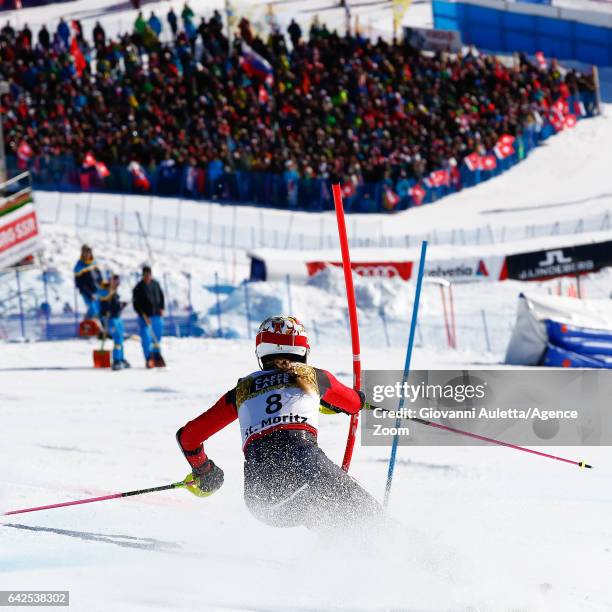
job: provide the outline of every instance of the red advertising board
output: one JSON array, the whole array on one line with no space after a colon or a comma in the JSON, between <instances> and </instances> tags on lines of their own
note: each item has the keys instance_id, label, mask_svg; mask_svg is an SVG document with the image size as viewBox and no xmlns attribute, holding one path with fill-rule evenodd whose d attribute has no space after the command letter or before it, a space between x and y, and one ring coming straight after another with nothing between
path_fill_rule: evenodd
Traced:
<instances>
[{"instance_id":1,"label":"red advertising board","mask_svg":"<svg viewBox=\"0 0 612 612\"><path fill-rule=\"evenodd\" d=\"M18 262L26 256L35 252L39 247L39 241L40 237L36 214L34 208L31 204L27 204L16 211L0 218L0 267L6 267Z\"/></svg>"},{"instance_id":2,"label":"red advertising board","mask_svg":"<svg viewBox=\"0 0 612 612\"><path fill-rule=\"evenodd\" d=\"M377 276L389 278L395 277L399 277L406 281L411 278L413 262L380 261L382 262L352 262L351 267L356 273L362 276ZM315 262L306 262L308 276L312 276L323 269L328 266L342 266L341 262L325 262L317 261Z\"/></svg>"}]
</instances>

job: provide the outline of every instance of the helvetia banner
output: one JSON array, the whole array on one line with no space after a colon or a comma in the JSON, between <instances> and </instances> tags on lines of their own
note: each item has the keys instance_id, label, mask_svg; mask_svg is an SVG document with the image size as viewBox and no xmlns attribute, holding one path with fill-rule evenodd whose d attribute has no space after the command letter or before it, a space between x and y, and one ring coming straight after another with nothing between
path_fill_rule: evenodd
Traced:
<instances>
[{"instance_id":1,"label":"helvetia banner","mask_svg":"<svg viewBox=\"0 0 612 612\"><path fill-rule=\"evenodd\" d=\"M449 260L433 260L426 263L425 270L425 276L430 277L440 278L452 281L466 282L483 281L499 281L504 261L504 256L489 256L487 257L481 257L465 258Z\"/></svg>"},{"instance_id":2,"label":"helvetia banner","mask_svg":"<svg viewBox=\"0 0 612 612\"><path fill-rule=\"evenodd\" d=\"M27 204L0 218L0 269L13 265L27 256L32 254L41 248L41 239L35 210L33 204Z\"/></svg>"}]
</instances>

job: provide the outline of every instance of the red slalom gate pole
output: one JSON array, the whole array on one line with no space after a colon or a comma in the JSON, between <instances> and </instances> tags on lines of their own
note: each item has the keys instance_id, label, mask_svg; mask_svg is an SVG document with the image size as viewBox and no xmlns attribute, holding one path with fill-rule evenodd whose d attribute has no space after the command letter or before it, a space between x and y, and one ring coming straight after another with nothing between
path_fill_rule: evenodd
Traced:
<instances>
[{"instance_id":1,"label":"red slalom gate pole","mask_svg":"<svg viewBox=\"0 0 612 612\"><path fill-rule=\"evenodd\" d=\"M10 511L3 514L5 516L39 511L84 504L116 499L138 495L184 487L195 483L192 481L182 481L166 485L145 489L112 494L96 497L42 506L16 510Z\"/></svg>"},{"instance_id":2,"label":"red slalom gate pole","mask_svg":"<svg viewBox=\"0 0 612 612\"><path fill-rule=\"evenodd\" d=\"M340 183L332 184L332 190L335 207L346 289L350 324L353 360L353 388L359 391L361 387L361 375L360 344L356 305L348 241ZM359 419L359 413L351 415L348 438L342 463L342 469L347 472L351 462Z\"/></svg>"}]
</instances>

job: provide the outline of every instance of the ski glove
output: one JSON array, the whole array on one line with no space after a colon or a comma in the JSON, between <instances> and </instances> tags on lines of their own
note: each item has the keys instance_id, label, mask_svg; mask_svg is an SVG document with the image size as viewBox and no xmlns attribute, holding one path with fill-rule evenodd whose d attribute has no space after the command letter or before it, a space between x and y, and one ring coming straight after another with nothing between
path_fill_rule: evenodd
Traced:
<instances>
[{"instance_id":1,"label":"ski glove","mask_svg":"<svg viewBox=\"0 0 612 612\"><path fill-rule=\"evenodd\" d=\"M212 460L208 459L202 466L193 469L191 473L186 476L185 481L187 490L199 497L207 497L211 495L223 485L224 479L224 471L216 465ZM194 484L186 484L192 482Z\"/></svg>"},{"instance_id":2,"label":"ski glove","mask_svg":"<svg viewBox=\"0 0 612 612\"><path fill-rule=\"evenodd\" d=\"M362 409L363 410L375 410L381 408L378 406L374 405L367 402L364 402Z\"/></svg>"}]
</instances>

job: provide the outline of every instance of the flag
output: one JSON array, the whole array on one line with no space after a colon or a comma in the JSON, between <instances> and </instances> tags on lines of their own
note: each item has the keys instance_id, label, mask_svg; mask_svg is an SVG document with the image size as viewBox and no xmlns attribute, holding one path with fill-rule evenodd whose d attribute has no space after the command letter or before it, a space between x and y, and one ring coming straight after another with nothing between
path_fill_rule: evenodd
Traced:
<instances>
[{"instance_id":1,"label":"flag","mask_svg":"<svg viewBox=\"0 0 612 612\"><path fill-rule=\"evenodd\" d=\"M568 114L564 119L564 126L567 128L574 128L577 122L577 117L572 114Z\"/></svg>"},{"instance_id":2,"label":"flag","mask_svg":"<svg viewBox=\"0 0 612 612\"><path fill-rule=\"evenodd\" d=\"M25 169L30 161L33 155L33 151L29 144L24 140L22 140L19 145L17 151L18 163L19 169Z\"/></svg>"},{"instance_id":3,"label":"flag","mask_svg":"<svg viewBox=\"0 0 612 612\"><path fill-rule=\"evenodd\" d=\"M481 169L489 171L496 169L497 165L497 161L495 155L486 155L481 158Z\"/></svg>"},{"instance_id":4,"label":"flag","mask_svg":"<svg viewBox=\"0 0 612 612\"><path fill-rule=\"evenodd\" d=\"M150 182L145 173L141 165L137 161L132 161L128 166L129 171L132 175L134 186L142 189L146 191L150 190Z\"/></svg>"},{"instance_id":5,"label":"flag","mask_svg":"<svg viewBox=\"0 0 612 612\"><path fill-rule=\"evenodd\" d=\"M426 190L418 183L409 189L409 194L412 199L415 206L420 206L422 203L426 195Z\"/></svg>"},{"instance_id":6,"label":"flag","mask_svg":"<svg viewBox=\"0 0 612 612\"><path fill-rule=\"evenodd\" d=\"M387 185L384 189L383 198L383 205L385 209L390 210L394 209L400 201L400 197L389 187Z\"/></svg>"},{"instance_id":7,"label":"flag","mask_svg":"<svg viewBox=\"0 0 612 612\"><path fill-rule=\"evenodd\" d=\"M269 100L269 95L266 87L262 84L259 85L258 96L258 100L260 105L267 105L267 104Z\"/></svg>"},{"instance_id":8,"label":"flag","mask_svg":"<svg viewBox=\"0 0 612 612\"><path fill-rule=\"evenodd\" d=\"M498 142L504 145L506 145L513 146L515 141L515 137L511 135L507 134L503 134L500 138Z\"/></svg>"},{"instance_id":9,"label":"flag","mask_svg":"<svg viewBox=\"0 0 612 612\"><path fill-rule=\"evenodd\" d=\"M88 152L85 156L82 166L83 165L84 168L88 168L95 167L97 161L96 159L91 152Z\"/></svg>"},{"instance_id":10,"label":"flag","mask_svg":"<svg viewBox=\"0 0 612 612\"><path fill-rule=\"evenodd\" d=\"M504 159L514 154L515 150L511 144L506 144L502 143L500 139L497 143L494 148L494 152L498 159Z\"/></svg>"},{"instance_id":11,"label":"flag","mask_svg":"<svg viewBox=\"0 0 612 612\"><path fill-rule=\"evenodd\" d=\"M70 47L70 54L73 56L76 72L79 77L82 76L83 71L87 65L85 58L78 44L77 40L75 36L73 36Z\"/></svg>"},{"instance_id":12,"label":"flag","mask_svg":"<svg viewBox=\"0 0 612 612\"><path fill-rule=\"evenodd\" d=\"M551 124L556 132L562 131L564 128L564 120L562 116L555 112L551 112L548 117Z\"/></svg>"},{"instance_id":13,"label":"flag","mask_svg":"<svg viewBox=\"0 0 612 612\"><path fill-rule=\"evenodd\" d=\"M481 163L482 157L475 152L465 156L464 161L469 170L473 172L474 171L481 169Z\"/></svg>"},{"instance_id":14,"label":"flag","mask_svg":"<svg viewBox=\"0 0 612 612\"><path fill-rule=\"evenodd\" d=\"M564 99L559 99L553 104L553 108L555 112L559 115L562 120L565 115L569 114L569 104Z\"/></svg>"},{"instance_id":15,"label":"flag","mask_svg":"<svg viewBox=\"0 0 612 612\"><path fill-rule=\"evenodd\" d=\"M446 170L437 170L432 172L425 180L425 184L429 187L440 187L444 185L448 186L450 181L450 173Z\"/></svg>"},{"instance_id":16,"label":"flag","mask_svg":"<svg viewBox=\"0 0 612 612\"><path fill-rule=\"evenodd\" d=\"M547 61L542 51L539 51L535 53L535 57L538 64L541 70L546 70L548 66Z\"/></svg>"},{"instance_id":17,"label":"flag","mask_svg":"<svg viewBox=\"0 0 612 612\"><path fill-rule=\"evenodd\" d=\"M349 180L348 182L343 184L341 188L343 197L348 198L352 197L355 195L356 191L355 186L353 182Z\"/></svg>"},{"instance_id":18,"label":"flag","mask_svg":"<svg viewBox=\"0 0 612 612\"><path fill-rule=\"evenodd\" d=\"M403 18L412 1L413 0L392 0L392 9L393 21L394 33L398 30L402 23Z\"/></svg>"},{"instance_id":19,"label":"flag","mask_svg":"<svg viewBox=\"0 0 612 612\"><path fill-rule=\"evenodd\" d=\"M574 103L574 111L575 115L582 117L586 116L587 115L586 110L584 104L581 100L576 100Z\"/></svg>"},{"instance_id":20,"label":"flag","mask_svg":"<svg viewBox=\"0 0 612 612\"><path fill-rule=\"evenodd\" d=\"M104 179L110 176L110 172L104 162L96 162L95 165L96 170L100 179Z\"/></svg>"},{"instance_id":21,"label":"flag","mask_svg":"<svg viewBox=\"0 0 612 612\"><path fill-rule=\"evenodd\" d=\"M273 69L269 62L264 58L253 50L250 46L243 42L242 43L242 53L240 59L240 65L246 74L251 78L256 78L269 83L273 83Z\"/></svg>"}]
</instances>

